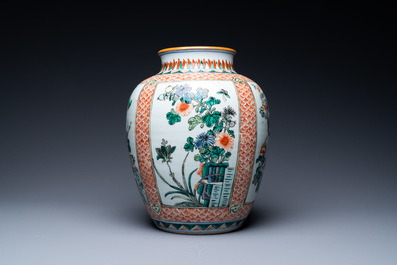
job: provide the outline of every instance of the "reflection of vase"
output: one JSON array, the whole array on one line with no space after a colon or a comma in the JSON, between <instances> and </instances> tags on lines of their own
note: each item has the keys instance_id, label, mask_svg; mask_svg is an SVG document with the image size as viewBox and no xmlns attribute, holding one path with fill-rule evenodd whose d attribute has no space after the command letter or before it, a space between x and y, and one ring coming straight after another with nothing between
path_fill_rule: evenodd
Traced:
<instances>
[{"instance_id":1,"label":"reflection of vase","mask_svg":"<svg viewBox=\"0 0 397 265\"><path fill-rule=\"evenodd\" d=\"M251 210L261 178L263 157L267 147L269 114L266 97L258 85L250 79L235 72L233 58L236 52L229 48L206 46L166 48L159 52L162 62L160 72L139 84L133 92L128 103L127 118L127 134L129 150L134 172L138 186L149 214L159 228L171 232L196 234L219 233L231 231L240 227Z\"/></svg>"}]
</instances>

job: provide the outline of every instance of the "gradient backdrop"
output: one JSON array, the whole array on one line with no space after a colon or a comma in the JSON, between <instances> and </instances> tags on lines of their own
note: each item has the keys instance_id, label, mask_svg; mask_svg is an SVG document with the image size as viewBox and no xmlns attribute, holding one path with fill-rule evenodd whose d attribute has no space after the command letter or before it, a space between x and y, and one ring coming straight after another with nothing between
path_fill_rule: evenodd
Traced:
<instances>
[{"instance_id":1,"label":"gradient backdrop","mask_svg":"<svg viewBox=\"0 0 397 265\"><path fill-rule=\"evenodd\" d=\"M198 3L194 6L163 2L145 6L71 6L35 5L3 8L1 49L0 212L0 264L18 264L174 264L331 264L397 264L397 244L396 87L396 51L394 14L391 7L371 6L302 5L291 7L277 7L259 3L231 3L226 7ZM271 133L265 174L254 209L243 229L233 233L211 236L188 236L165 233L155 229L148 217L136 189L128 157L125 136L125 116L127 101L134 87L144 79L158 72L160 68L159 49L185 45L211 45L231 47L237 50L235 65L238 72L251 78L261 85L269 99L271 118Z\"/></svg>"}]
</instances>

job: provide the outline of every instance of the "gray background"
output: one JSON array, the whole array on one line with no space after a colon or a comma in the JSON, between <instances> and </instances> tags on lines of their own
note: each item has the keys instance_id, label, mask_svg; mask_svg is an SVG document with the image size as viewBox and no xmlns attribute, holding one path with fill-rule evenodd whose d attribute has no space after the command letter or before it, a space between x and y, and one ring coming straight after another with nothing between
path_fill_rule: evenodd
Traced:
<instances>
[{"instance_id":1,"label":"gray background","mask_svg":"<svg viewBox=\"0 0 397 265\"><path fill-rule=\"evenodd\" d=\"M259 264L397 264L397 197L395 77L396 63L393 14L390 7L374 6L308 6L280 7L249 3L243 6L237 3L226 7L200 4L173 9L172 5L130 6L63 6L45 5L15 6L4 9L1 49L0 212L0 264ZM184 45L213 45L230 47L237 50L235 65L238 72L251 78L261 85L269 99L271 118L271 134L265 175L253 210L245 226L237 232L210 236L189 236L166 233L156 229L151 222L137 193L128 158L125 136L125 112L129 96L138 82L160 71L160 61L156 53L159 49Z\"/></svg>"}]
</instances>

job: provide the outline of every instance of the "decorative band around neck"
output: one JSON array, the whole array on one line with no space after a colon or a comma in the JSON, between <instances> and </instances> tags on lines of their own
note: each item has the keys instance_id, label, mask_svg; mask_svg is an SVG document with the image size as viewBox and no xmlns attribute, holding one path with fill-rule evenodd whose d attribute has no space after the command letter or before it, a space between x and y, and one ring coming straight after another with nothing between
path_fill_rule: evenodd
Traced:
<instances>
[{"instance_id":1,"label":"decorative band around neck","mask_svg":"<svg viewBox=\"0 0 397 265\"><path fill-rule=\"evenodd\" d=\"M163 49L158 52L161 58L161 69L158 75L166 74L185 73L203 73L201 72L210 73L236 73L233 66L233 58L237 51L229 48L210 46L188 46L186 47L179 47Z\"/></svg>"}]
</instances>

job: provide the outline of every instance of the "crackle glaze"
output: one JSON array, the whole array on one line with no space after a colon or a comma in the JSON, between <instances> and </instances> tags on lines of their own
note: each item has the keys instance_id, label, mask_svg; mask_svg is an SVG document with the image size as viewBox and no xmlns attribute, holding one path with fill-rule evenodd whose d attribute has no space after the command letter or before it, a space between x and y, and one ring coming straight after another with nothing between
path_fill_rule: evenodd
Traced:
<instances>
[{"instance_id":1,"label":"crackle glaze","mask_svg":"<svg viewBox=\"0 0 397 265\"><path fill-rule=\"evenodd\" d=\"M252 80L235 72L233 62L234 50L229 48L206 46L168 48L158 52L161 58L161 69L159 73L145 80L135 88L129 100L127 114L127 136L129 155L138 189L149 214L157 226L163 230L177 233L200 234L221 233L234 230L241 226L251 209L261 182L269 133L269 116L267 100L261 88Z\"/></svg>"}]
</instances>

